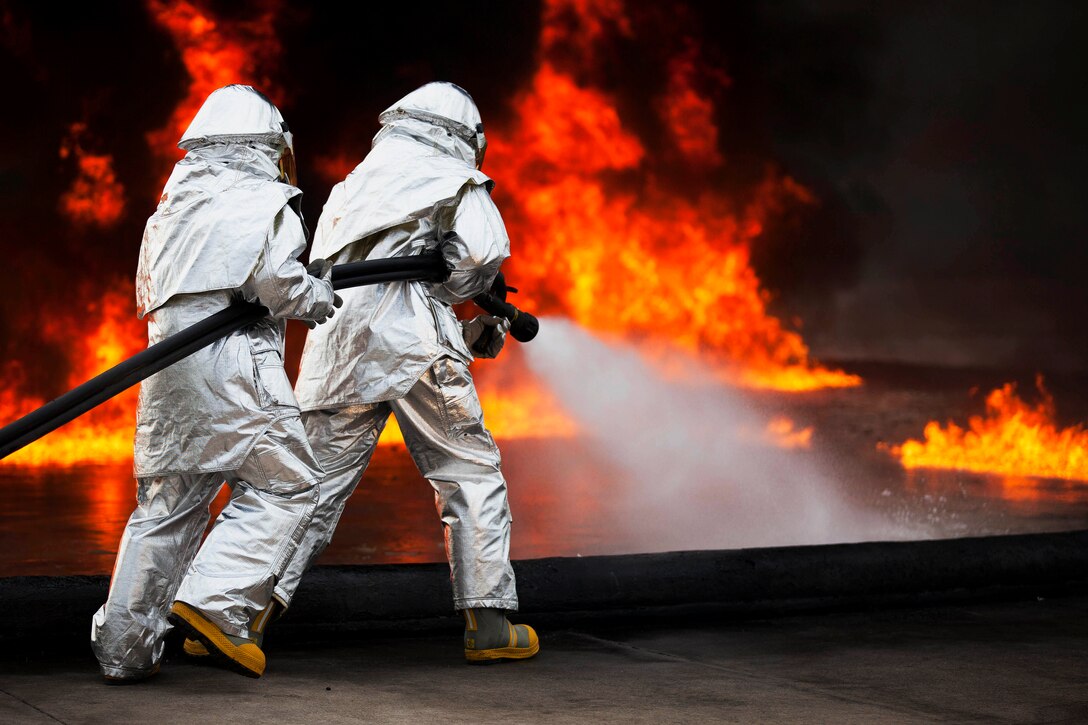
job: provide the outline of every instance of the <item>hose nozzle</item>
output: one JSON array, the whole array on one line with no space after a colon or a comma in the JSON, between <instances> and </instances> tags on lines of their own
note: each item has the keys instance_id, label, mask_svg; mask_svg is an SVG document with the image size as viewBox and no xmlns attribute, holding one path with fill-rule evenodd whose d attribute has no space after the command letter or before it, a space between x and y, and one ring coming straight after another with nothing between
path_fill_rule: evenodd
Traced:
<instances>
[{"instance_id":1,"label":"hose nozzle","mask_svg":"<svg viewBox=\"0 0 1088 725\"><path fill-rule=\"evenodd\" d=\"M485 311L494 316L505 317L510 323L509 333L517 340L524 343L533 340L539 331L539 320L533 315L519 309L506 301L507 292L516 292L517 289L506 285L503 274L499 271L490 290L473 298L474 302Z\"/></svg>"}]
</instances>

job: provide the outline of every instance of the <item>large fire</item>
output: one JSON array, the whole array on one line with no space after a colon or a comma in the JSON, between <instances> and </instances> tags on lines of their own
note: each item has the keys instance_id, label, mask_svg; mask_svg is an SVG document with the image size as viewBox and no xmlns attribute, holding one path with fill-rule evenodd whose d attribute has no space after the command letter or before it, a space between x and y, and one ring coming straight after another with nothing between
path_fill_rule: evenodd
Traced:
<instances>
[{"instance_id":1,"label":"large fire","mask_svg":"<svg viewBox=\"0 0 1088 725\"><path fill-rule=\"evenodd\" d=\"M651 153L622 119L614 99L603 90L576 79L552 59L574 55L589 63L594 41L610 23L623 33L632 32L619 2L556 0L546 3L541 63L528 88L514 99L515 124L492 138L486 169L498 182L496 194L517 249L507 273L527 290L520 300L531 309L567 315L588 329L641 341L651 346L674 345L716 364L725 380L751 387L795 391L859 385L861 378L814 364L801 337L768 312L768 297L750 263L750 249L758 242L768 219L789 204L814 204L813 196L794 180L770 172L748 199L736 200L713 188L680 190L656 179L644 165ZM658 104L675 153L689 168L721 164L711 101L697 93L692 83L695 51L689 47L671 64L669 85ZM628 178L623 186L616 181L618 174Z\"/></svg>"},{"instance_id":2,"label":"large fire","mask_svg":"<svg viewBox=\"0 0 1088 725\"><path fill-rule=\"evenodd\" d=\"M924 428L924 441L910 440L888 449L907 469L924 468L943 468L1004 475L1014 484L1018 481L1026 486L1025 477L1036 477L1088 481L1088 430L1082 425L1059 429L1055 421L1055 404L1040 375L1036 382L1040 400L1033 405L1018 396L1015 383L1008 383L987 395L985 415L970 416L966 429L950 421L943 427L936 421L929 422Z\"/></svg>"},{"instance_id":3,"label":"large fire","mask_svg":"<svg viewBox=\"0 0 1088 725\"><path fill-rule=\"evenodd\" d=\"M802 338L768 311L769 296L750 264L750 249L759 242L767 222L789 206L817 203L809 191L790 178L772 171L743 198L734 198L715 188L678 189L656 177L648 162L658 154L681 168L701 173L723 165L713 98L698 89L699 52L692 42L679 49L668 67L665 88L653 103L667 135L650 148L624 118L609 91L568 70L562 59L592 62L597 42L609 30L630 36L635 32L621 0L550 0L544 4L540 64L523 91L512 100L515 113L509 127L489 130L491 144L485 170L499 181L496 197L516 246L507 273L523 290L516 303L532 311L567 315L586 328L642 345L650 356L663 361L676 349L713 364L724 381L749 387L793 391L859 385L861 378L814 363ZM191 80L166 126L149 134L147 141L165 166L178 159L177 141L208 92L227 83L252 83L278 101L280 94L271 74L281 48L273 26L280 5L272 0L247 21L223 21L197 1L146 0L150 16L170 34ZM482 376L480 391L489 426L497 438L575 436L578 429L549 395L526 376L503 373L503 358ZM131 457L133 391L4 462L32 464L123 461ZM133 319L130 294L119 307L121 316L106 315L100 333L118 341L104 357L93 340L73 352L71 385L143 348L142 326ZM775 421L763 435L785 447L807 447L812 429L794 430L790 422ZM15 396L8 390L0 401L0 414L8 421L44 402ZM333 152L314 166L324 175L342 176L355 162ZM724 88L730 80L718 72L714 82ZM397 440L394 422L384 440ZM101 303L112 310L112 292Z\"/></svg>"}]
</instances>

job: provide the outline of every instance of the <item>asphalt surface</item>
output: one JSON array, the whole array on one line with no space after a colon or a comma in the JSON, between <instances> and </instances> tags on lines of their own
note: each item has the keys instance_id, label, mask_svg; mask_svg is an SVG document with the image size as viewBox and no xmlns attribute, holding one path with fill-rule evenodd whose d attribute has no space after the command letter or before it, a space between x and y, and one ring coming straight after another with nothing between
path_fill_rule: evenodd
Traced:
<instances>
[{"instance_id":1,"label":"asphalt surface","mask_svg":"<svg viewBox=\"0 0 1088 725\"><path fill-rule=\"evenodd\" d=\"M466 664L461 656L459 620L449 618L430 628L343 633L287 628L278 641L273 630L266 645L270 665L264 677L254 680L172 653L157 676L142 684L122 687L104 685L85 641L7 642L0 660L0 723L344 723L367 722L412 723L694 723L698 722L841 723L955 722L959 723L1088 722L1088 595L819 612L765 617L677 610L652 616L583 617L555 614L540 617L541 653L533 660L480 667Z\"/></svg>"}]
</instances>

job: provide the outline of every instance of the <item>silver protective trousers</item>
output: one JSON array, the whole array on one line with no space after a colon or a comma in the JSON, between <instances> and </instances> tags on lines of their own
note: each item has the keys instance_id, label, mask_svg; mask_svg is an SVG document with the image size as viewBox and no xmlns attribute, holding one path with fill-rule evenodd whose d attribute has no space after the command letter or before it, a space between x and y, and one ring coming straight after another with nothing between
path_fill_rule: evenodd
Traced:
<instances>
[{"instance_id":1,"label":"silver protective trousers","mask_svg":"<svg viewBox=\"0 0 1088 725\"><path fill-rule=\"evenodd\" d=\"M249 622L272 601L275 583L293 556L316 506L321 472L306 442L300 418L296 415L278 419L259 440L238 470L220 473L173 474L138 479L137 506L126 526L117 556L107 602L93 615L91 645L105 675L124 678L138 677L154 670L162 656L165 636L171 626L165 619L174 600L183 601L201 611L227 634L247 637ZM233 488L231 497L203 544L199 542L209 519L209 505L225 481Z\"/></svg>"},{"instance_id":2,"label":"silver protective trousers","mask_svg":"<svg viewBox=\"0 0 1088 725\"><path fill-rule=\"evenodd\" d=\"M390 413L395 414L409 452L420 471L434 489L436 506L444 531L446 550L451 570L454 609L493 608L516 610L518 606L514 573L509 560L511 516L498 448L484 425L482 410L467 364L445 356L434 363L403 398L375 404L356 405L340 409L303 412L303 422L316 455L327 474L320 486L319 504L302 543L275 591L286 606L291 600L303 574L331 540L346 503L366 469Z\"/></svg>"}]
</instances>

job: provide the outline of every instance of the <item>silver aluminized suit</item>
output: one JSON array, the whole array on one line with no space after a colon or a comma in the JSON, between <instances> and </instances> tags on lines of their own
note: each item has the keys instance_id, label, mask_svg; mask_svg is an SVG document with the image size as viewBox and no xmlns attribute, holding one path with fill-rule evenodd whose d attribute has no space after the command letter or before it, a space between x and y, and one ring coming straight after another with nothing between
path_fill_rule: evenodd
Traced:
<instances>
[{"instance_id":1,"label":"silver aluminized suit","mask_svg":"<svg viewBox=\"0 0 1088 725\"><path fill-rule=\"evenodd\" d=\"M276 107L247 86L228 86L211 94L178 146L188 151L167 182L158 207L146 224L136 283L139 316L147 318L149 346L242 299L263 303L274 315L217 341L145 380L139 395L133 471L138 480L137 505L122 536L107 601L92 619L92 647L107 678L133 679L155 670L161 657L170 604L179 599L200 610L226 633L246 637L251 619L271 602L275 580L282 574L312 515L322 471L307 442L296 401L283 368L284 318L323 320L333 308L331 283L310 276L297 258L306 248L306 232L295 206L301 191L278 180L277 160L288 151L290 139ZM232 498L201 547L211 501L225 481L232 487Z\"/></svg>"},{"instance_id":2,"label":"silver aluminized suit","mask_svg":"<svg viewBox=\"0 0 1088 725\"><path fill-rule=\"evenodd\" d=\"M491 180L476 169L485 144L478 111L466 92L450 84L434 82L414 91L381 115L382 128L365 160L333 189L320 219L312 253L340 263L370 258L405 257L441 246L452 273L446 283L396 282L345 291L343 308L331 322L308 334L296 388L308 436L327 475L321 484L318 508L301 546L277 587L278 598L288 604L303 573L331 539L345 503L364 472L390 413L395 414L413 460L434 489L436 506L444 528L456 608L517 609L515 581L509 558L511 516L498 448L487 429L468 365L473 359L451 306L487 290L509 252L509 240L501 217L490 197Z\"/></svg>"}]
</instances>

